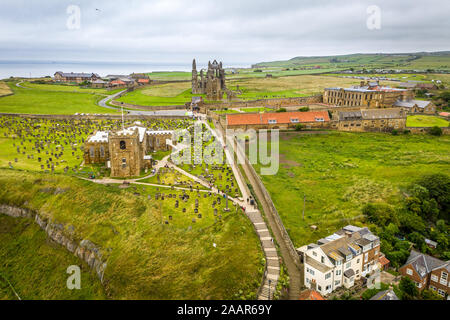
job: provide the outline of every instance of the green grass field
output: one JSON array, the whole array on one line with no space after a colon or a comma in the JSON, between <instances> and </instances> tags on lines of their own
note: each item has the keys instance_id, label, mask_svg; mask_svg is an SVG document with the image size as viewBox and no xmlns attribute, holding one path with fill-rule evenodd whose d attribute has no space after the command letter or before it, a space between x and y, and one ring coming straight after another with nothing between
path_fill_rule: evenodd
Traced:
<instances>
[{"instance_id":1,"label":"green grass field","mask_svg":"<svg viewBox=\"0 0 450 320\"><path fill-rule=\"evenodd\" d=\"M66 92L77 93L86 93L104 95L111 95L115 93L119 92L123 89L116 89L108 91L107 89L101 88L84 88L77 85L55 84L41 84L29 82L22 82L20 85L24 87L44 91Z\"/></svg>"},{"instance_id":2,"label":"green grass field","mask_svg":"<svg viewBox=\"0 0 450 320\"><path fill-rule=\"evenodd\" d=\"M315 241L334 232L339 228L349 224L362 223L361 207L368 202L383 201L395 205L400 199L401 188L425 174L445 172L449 170L450 160L450 136L436 137L425 135L405 135L393 136L388 134L331 132L323 135L290 135L291 138L280 138L280 168L276 175L261 177L294 243L298 247ZM304 193L306 197L305 220L302 220L303 200ZM318 225L318 230L313 232L310 228L311 225Z\"/></svg>"},{"instance_id":3,"label":"green grass field","mask_svg":"<svg viewBox=\"0 0 450 320\"><path fill-rule=\"evenodd\" d=\"M420 115L411 115L413 116L408 116L407 119L406 126L409 127L431 127L435 126L442 127L448 127L450 122L442 118L434 116Z\"/></svg>"},{"instance_id":4,"label":"green grass field","mask_svg":"<svg viewBox=\"0 0 450 320\"><path fill-rule=\"evenodd\" d=\"M49 299L65 300L70 299L78 300L105 299L106 295L99 279L89 271L89 267L68 251L47 238L45 232L33 221L27 219L15 218L0 214L0 300L13 300L17 298L7 282L8 281L22 300ZM70 275L66 271L70 265L77 265L81 267L81 290L69 290L66 285L67 279Z\"/></svg>"},{"instance_id":5,"label":"green grass field","mask_svg":"<svg viewBox=\"0 0 450 320\"><path fill-rule=\"evenodd\" d=\"M117 99L117 101L131 104L147 106L158 106L181 105L185 105L185 103L190 102L193 96L203 96L206 102L214 102L206 100L206 95L196 94L191 94L191 84L186 82L180 83L171 83L153 86L142 89L135 90Z\"/></svg>"},{"instance_id":6,"label":"green grass field","mask_svg":"<svg viewBox=\"0 0 450 320\"><path fill-rule=\"evenodd\" d=\"M14 82L6 82L15 95L0 97L0 112L5 113L43 114L52 114L99 113L116 113L114 110L103 108L97 105L97 102L104 97L104 95L89 93L82 93L64 92L47 90L43 90L39 88L27 89L17 87ZM43 86L53 86L51 85L40 85Z\"/></svg>"},{"instance_id":7,"label":"green grass field","mask_svg":"<svg viewBox=\"0 0 450 320\"><path fill-rule=\"evenodd\" d=\"M62 224L66 233L69 226L74 226L73 237L80 239L88 239L100 247L108 265L105 272L107 283L105 290L108 297L116 299L222 299L255 298L264 267L259 241L249 220L241 213L232 212L222 213L223 217L214 221L213 209L201 198L202 221L191 228L193 214L192 209L196 192L192 192L188 203L180 202L180 210L174 209L174 199L155 200L154 195L157 190L148 186L122 189L115 185L100 185L70 177L59 175L36 174L0 168L0 203L40 210L43 216ZM30 277L12 279L18 288L31 288L28 297L40 297L43 288L39 287L43 280L35 281L40 275L33 263L45 258L35 254L32 261L20 267L21 272L30 273ZM2 271L10 276L19 266L4 264L1 259ZM6 255L11 259L12 252L19 248L13 245ZM161 192L180 195L180 191L161 190ZM173 213L173 220L168 220L169 224L164 223L169 213ZM182 206L189 206L185 217L181 211ZM51 191L57 188L64 191L57 194ZM65 266L55 253L55 260ZM47 262L40 261L43 270ZM47 286L58 285L51 282ZM152 199L146 198L151 193Z\"/></svg>"}]
</instances>

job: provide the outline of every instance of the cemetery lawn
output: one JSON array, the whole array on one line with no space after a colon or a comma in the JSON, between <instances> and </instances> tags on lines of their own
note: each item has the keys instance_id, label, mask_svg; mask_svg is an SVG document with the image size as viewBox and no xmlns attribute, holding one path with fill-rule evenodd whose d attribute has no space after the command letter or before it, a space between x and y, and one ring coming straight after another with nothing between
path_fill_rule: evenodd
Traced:
<instances>
[{"instance_id":1,"label":"cemetery lawn","mask_svg":"<svg viewBox=\"0 0 450 320\"><path fill-rule=\"evenodd\" d=\"M108 298L119 299L235 299L240 298L255 299L264 268L263 257L259 241L249 220L241 213L231 212L222 214L222 218L215 222L212 207L208 210L210 198L199 202L199 210L203 217L192 223L195 192L187 192L191 197L186 203L180 200L180 209L186 205L188 210L185 216L174 208L174 199L155 200L156 189L152 187L131 185L128 189L122 189L117 185L102 185L59 174L45 174L6 169L0 169L0 203L38 210L43 217L62 224L66 234L72 225L74 229L72 236L77 239L88 239L100 247L107 266L104 277L106 281L105 291ZM35 254L30 261L24 260L21 269L35 272L34 261L42 258ZM19 288L32 287L35 283L29 283L30 278L14 280ZM13 273L13 266L5 265L2 270L8 274ZM35 288L28 295L38 297L40 288ZM6 256L11 260L15 254L11 250ZM169 190L173 194L179 195L181 191ZM35 224L32 220L25 219L26 223ZM174 216L165 224L169 214ZM48 283L47 286L57 286L57 283ZM170 193L168 188L159 192Z\"/></svg>"},{"instance_id":2,"label":"cemetery lawn","mask_svg":"<svg viewBox=\"0 0 450 320\"><path fill-rule=\"evenodd\" d=\"M7 282L11 284L22 300L46 300L50 299L67 300L81 300L102 299L106 297L102 285L97 277L89 271L88 265L81 262L78 258L62 247L48 239L44 231L40 229L38 225L32 221L27 219L15 218L0 214L0 300L16 300L17 298ZM81 290L69 290L66 285L68 275L65 270L72 265L81 266Z\"/></svg>"},{"instance_id":3,"label":"cemetery lawn","mask_svg":"<svg viewBox=\"0 0 450 320\"><path fill-rule=\"evenodd\" d=\"M431 127L435 126L442 127L448 127L450 122L442 118L436 116L418 115L407 116L407 124L406 122L407 127Z\"/></svg>"},{"instance_id":4,"label":"cemetery lawn","mask_svg":"<svg viewBox=\"0 0 450 320\"><path fill-rule=\"evenodd\" d=\"M403 135L394 136L390 134L330 132L329 134L315 135L299 134L280 137L280 166L277 175L261 177L296 247L314 242L348 224L359 224L364 222L361 210L365 203L382 201L394 205L400 201L402 188L426 174L448 172L450 165L450 136L434 137L430 135ZM306 197L305 220L302 220L303 200L304 193ZM310 228L311 224L318 226L318 230L313 232ZM259 174L259 166L255 167Z\"/></svg>"},{"instance_id":5,"label":"cemetery lawn","mask_svg":"<svg viewBox=\"0 0 450 320\"><path fill-rule=\"evenodd\" d=\"M64 114L87 113L91 114L96 113L104 114L107 113L118 113L114 110L108 109L98 106L97 102L102 99L105 95L92 93L79 93L42 90L38 88L26 89L17 87L14 82L7 82L8 86L15 94L0 98L0 113L7 113L40 114ZM52 86L50 85L41 85L44 86Z\"/></svg>"}]
</instances>

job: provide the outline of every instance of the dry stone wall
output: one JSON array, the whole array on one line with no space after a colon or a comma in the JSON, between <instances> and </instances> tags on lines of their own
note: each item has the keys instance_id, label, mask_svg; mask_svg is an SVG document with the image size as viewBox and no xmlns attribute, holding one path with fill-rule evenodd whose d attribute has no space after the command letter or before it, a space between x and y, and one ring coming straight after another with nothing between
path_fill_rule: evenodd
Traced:
<instances>
[{"instance_id":1,"label":"dry stone wall","mask_svg":"<svg viewBox=\"0 0 450 320\"><path fill-rule=\"evenodd\" d=\"M107 264L101 252L101 249L89 240L85 239L78 242L70 235L66 234L64 225L49 221L33 210L2 204L0 207L0 213L16 218L28 218L33 219L48 236L50 238L57 243L61 245L80 259L86 262L96 273L102 284L104 280L104 275ZM69 226L68 229L74 231L73 227Z\"/></svg>"}]
</instances>

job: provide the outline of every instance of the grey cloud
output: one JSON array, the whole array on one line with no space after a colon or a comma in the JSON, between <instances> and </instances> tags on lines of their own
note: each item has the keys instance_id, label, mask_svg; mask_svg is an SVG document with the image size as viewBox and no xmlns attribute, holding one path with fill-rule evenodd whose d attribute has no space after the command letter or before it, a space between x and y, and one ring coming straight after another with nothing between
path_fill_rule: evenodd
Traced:
<instances>
[{"instance_id":1,"label":"grey cloud","mask_svg":"<svg viewBox=\"0 0 450 320\"><path fill-rule=\"evenodd\" d=\"M450 41L450 22L447 17L450 7L449 0L414 1L410 0L342 1L256 0L229 0L225 1L209 0L190 1L172 0L93 1L49 0L30 1L2 0L0 7L0 59L94 60L148 61L179 62L189 60L194 56L205 60L211 57L217 57L227 61L248 63L276 59L285 59L301 55L326 55L359 52L391 52L448 50ZM378 5L381 9L382 29L371 31L366 28L366 8L370 5ZM81 30L68 30L66 26L67 15L66 9L71 3L81 7Z\"/></svg>"}]
</instances>

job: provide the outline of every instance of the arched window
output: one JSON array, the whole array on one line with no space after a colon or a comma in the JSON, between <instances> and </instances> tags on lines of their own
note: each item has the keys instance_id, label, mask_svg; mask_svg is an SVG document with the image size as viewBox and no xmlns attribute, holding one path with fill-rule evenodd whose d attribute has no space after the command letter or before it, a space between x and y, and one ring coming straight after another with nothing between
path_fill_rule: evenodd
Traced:
<instances>
[{"instance_id":1,"label":"arched window","mask_svg":"<svg viewBox=\"0 0 450 320\"><path fill-rule=\"evenodd\" d=\"M122 161L122 168L126 168L127 163L126 162L126 158L123 158Z\"/></svg>"},{"instance_id":2,"label":"arched window","mask_svg":"<svg viewBox=\"0 0 450 320\"><path fill-rule=\"evenodd\" d=\"M120 149L124 150L125 148L126 150L126 142L124 141L120 141Z\"/></svg>"},{"instance_id":3,"label":"arched window","mask_svg":"<svg viewBox=\"0 0 450 320\"><path fill-rule=\"evenodd\" d=\"M105 146L100 146L100 156L103 157L105 156L104 147Z\"/></svg>"},{"instance_id":4,"label":"arched window","mask_svg":"<svg viewBox=\"0 0 450 320\"><path fill-rule=\"evenodd\" d=\"M94 147L90 147L90 157L94 157L95 155L95 151Z\"/></svg>"}]
</instances>

